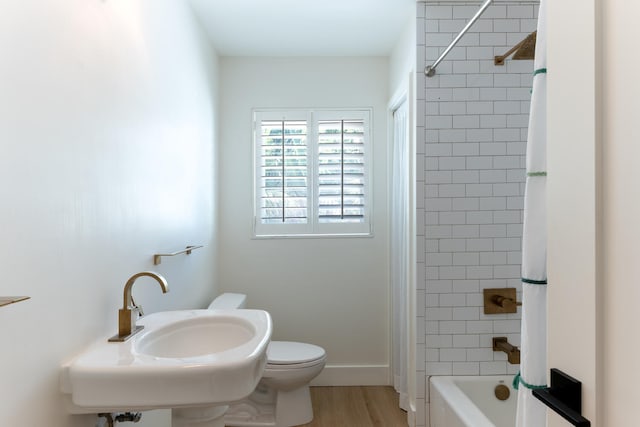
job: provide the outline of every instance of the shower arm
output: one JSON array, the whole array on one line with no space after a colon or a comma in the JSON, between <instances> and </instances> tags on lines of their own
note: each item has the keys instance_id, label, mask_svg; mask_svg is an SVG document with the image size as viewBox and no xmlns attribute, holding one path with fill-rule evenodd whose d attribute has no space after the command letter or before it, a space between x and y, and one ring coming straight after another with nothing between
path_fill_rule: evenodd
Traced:
<instances>
[{"instance_id":1,"label":"shower arm","mask_svg":"<svg viewBox=\"0 0 640 427\"><path fill-rule=\"evenodd\" d=\"M476 13L460 32L443 52L433 64L425 68L424 72L427 77L431 77L435 75L436 71L436 68L449 52L458 42L489 6L493 0L486 0L480 8Z\"/></svg>"}]
</instances>

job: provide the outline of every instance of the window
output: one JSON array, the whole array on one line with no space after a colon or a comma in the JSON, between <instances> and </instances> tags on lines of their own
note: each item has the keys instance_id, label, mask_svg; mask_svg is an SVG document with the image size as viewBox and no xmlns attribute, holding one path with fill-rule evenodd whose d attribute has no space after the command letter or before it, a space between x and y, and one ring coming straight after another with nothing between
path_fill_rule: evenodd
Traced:
<instances>
[{"instance_id":1,"label":"window","mask_svg":"<svg viewBox=\"0 0 640 427\"><path fill-rule=\"evenodd\" d=\"M278 111L254 111L255 185L255 211L254 232L256 236L370 234L369 158L370 154L370 110L295 110L286 112Z\"/></svg>"}]
</instances>

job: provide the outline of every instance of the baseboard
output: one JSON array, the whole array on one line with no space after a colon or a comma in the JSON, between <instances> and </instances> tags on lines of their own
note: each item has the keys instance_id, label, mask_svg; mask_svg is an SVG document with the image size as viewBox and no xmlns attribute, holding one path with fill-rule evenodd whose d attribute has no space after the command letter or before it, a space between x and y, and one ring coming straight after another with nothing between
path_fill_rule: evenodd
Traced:
<instances>
[{"instance_id":1,"label":"baseboard","mask_svg":"<svg viewBox=\"0 0 640 427\"><path fill-rule=\"evenodd\" d=\"M311 382L311 386L347 386L370 385L391 385L390 376L390 367L387 365L327 365L318 377Z\"/></svg>"}]
</instances>

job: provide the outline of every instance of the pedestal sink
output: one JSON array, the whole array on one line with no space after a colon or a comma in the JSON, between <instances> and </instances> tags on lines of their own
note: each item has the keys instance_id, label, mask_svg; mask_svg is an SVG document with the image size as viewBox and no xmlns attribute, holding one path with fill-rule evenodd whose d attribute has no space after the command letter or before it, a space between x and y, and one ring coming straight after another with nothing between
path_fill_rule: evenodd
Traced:
<instances>
[{"instance_id":1,"label":"pedestal sink","mask_svg":"<svg viewBox=\"0 0 640 427\"><path fill-rule=\"evenodd\" d=\"M173 408L173 427L199 426L208 427L221 426L226 403L244 398L253 391L261 377L266 361L266 351L272 331L271 318L267 312L259 310L185 310L154 313L143 318L137 323L145 328L127 341L119 343L108 342L104 339L89 348L63 367L61 375L61 385L70 413L88 413L138 411L162 408Z\"/></svg>"}]
</instances>

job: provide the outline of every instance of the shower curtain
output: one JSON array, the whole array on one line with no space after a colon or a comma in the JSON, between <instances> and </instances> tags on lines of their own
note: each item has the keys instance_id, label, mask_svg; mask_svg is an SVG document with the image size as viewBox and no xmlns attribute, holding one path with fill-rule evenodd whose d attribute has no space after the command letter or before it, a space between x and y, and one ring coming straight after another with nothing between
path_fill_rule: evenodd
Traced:
<instances>
[{"instance_id":1,"label":"shower curtain","mask_svg":"<svg viewBox=\"0 0 640 427\"><path fill-rule=\"evenodd\" d=\"M408 337L408 266L409 258L407 233L409 228L408 199L409 178L408 171L408 122L406 100L393 112L393 146L391 172L391 215L390 234L391 246L390 251L391 263L392 309L392 346L393 350L392 357L394 388L399 394L399 404L402 409L408 410Z\"/></svg>"},{"instance_id":2,"label":"shower curtain","mask_svg":"<svg viewBox=\"0 0 640 427\"><path fill-rule=\"evenodd\" d=\"M518 386L518 399L516 427L540 427L546 425L546 407L532 395L531 390L545 387L546 377L546 316L547 288L546 253L546 74L546 0L541 0L538 18L538 28L535 54L533 83L527 145L526 162L527 175L524 208L522 267L522 301L521 360L520 372L514 380L514 386Z\"/></svg>"}]
</instances>

